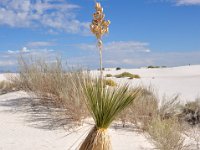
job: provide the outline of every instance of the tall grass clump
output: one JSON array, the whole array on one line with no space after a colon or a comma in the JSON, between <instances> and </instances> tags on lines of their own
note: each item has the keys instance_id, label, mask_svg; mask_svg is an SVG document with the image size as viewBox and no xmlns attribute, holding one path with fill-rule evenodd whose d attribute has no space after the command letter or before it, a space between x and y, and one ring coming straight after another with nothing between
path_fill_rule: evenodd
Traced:
<instances>
[{"instance_id":1,"label":"tall grass clump","mask_svg":"<svg viewBox=\"0 0 200 150\"><path fill-rule=\"evenodd\" d=\"M174 117L178 117L178 116L180 113L181 103L180 105L179 97L180 96L176 95L170 98L168 98L164 97L161 102L159 110L160 117L163 119L173 118Z\"/></svg>"},{"instance_id":2,"label":"tall grass clump","mask_svg":"<svg viewBox=\"0 0 200 150\"><path fill-rule=\"evenodd\" d=\"M150 89L147 89L143 88L141 93L140 96L137 97L131 105L120 114L119 118L122 122L124 127L127 121L128 122L135 124L137 128L143 130L141 131L146 131L148 127L148 126L152 119L157 117L159 114L158 115L159 110L158 106L158 102L157 98L153 92L153 90L149 88Z\"/></svg>"},{"instance_id":3,"label":"tall grass clump","mask_svg":"<svg viewBox=\"0 0 200 150\"><path fill-rule=\"evenodd\" d=\"M151 139L153 142L156 148L156 149L163 150L181 150L185 149L186 150L186 145L184 145L185 138L183 136L182 132L183 128L176 118L172 118L163 120L160 118L154 118L149 125L148 132L151 137Z\"/></svg>"},{"instance_id":4,"label":"tall grass clump","mask_svg":"<svg viewBox=\"0 0 200 150\"><path fill-rule=\"evenodd\" d=\"M35 59L31 58L20 57L19 64L20 68L20 72L18 80L22 86L23 90L27 91L32 93L41 99L41 104L46 105L52 105L59 108L63 110L68 118L74 121L80 122L84 118L88 115L87 110L84 101L84 95L82 91L82 84L84 76L88 76L81 70L75 70L73 69L66 71L63 67L60 59L58 59L53 63L49 63L43 59L39 58Z\"/></svg>"},{"instance_id":5,"label":"tall grass clump","mask_svg":"<svg viewBox=\"0 0 200 150\"><path fill-rule=\"evenodd\" d=\"M94 81L89 81L91 80L86 81L84 85L84 89L86 97L86 104L91 115L94 120L95 124L95 125L89 133L85 140L82 144L80 148L80 150L111 150L112 148L109 135L107 130L110 125L113 121L122 111L124 109L135 100L138 95L141 91L139 88L137 89L132 90L126 85L119 87L113 88L109 87L105 87L102 82L101 79L97 79Z\"/></svg>"}]
</instances>

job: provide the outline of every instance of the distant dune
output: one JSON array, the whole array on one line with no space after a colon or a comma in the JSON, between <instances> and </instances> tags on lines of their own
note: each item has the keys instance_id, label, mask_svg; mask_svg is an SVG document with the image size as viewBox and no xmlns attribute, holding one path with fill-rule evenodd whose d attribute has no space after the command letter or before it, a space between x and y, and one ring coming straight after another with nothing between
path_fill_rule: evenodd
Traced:
<instances>
[{"instance_id":1,"label":"distant dune","mask_svg":"<svg viewBox=\"0 0 200 150\"><path fill-rule=\"evenodd\" d=\"M115 75L118 74L125 72L129 72L133 74L137 74L140 75L141 79L135 79L131 80L127 79L123 79L111 78L113 79L119 83L127 82L134 86L135 85L142 85L147 87L150 86L155 89L156 92L158 92L158 96L161 98L165 95L171 97L174 95L179 94L181 102L189 101L193 101L198 97L200 97L200 65L192 65L190 66L184 66L168 68L159 68L149 69L145 68L139 69L123 69L116 71L117 70L109 71L104 71L104 75L109 74Z\"/></svg>"}]
</instances>

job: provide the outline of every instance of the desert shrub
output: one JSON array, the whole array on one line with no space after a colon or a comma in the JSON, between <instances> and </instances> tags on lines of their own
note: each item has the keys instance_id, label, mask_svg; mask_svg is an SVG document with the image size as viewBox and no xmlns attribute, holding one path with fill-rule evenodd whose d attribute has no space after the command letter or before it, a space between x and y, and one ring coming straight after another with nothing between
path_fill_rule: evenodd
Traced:
<instances>
[{"instance_id":1,"label":"desert shrub","mask_svg":"<svg viewBox=\"0 0 200 150\"><path fill-rule=\"evenodd\" d=\"M110 79L106 80L104 80L105 84L105 85L112 86L112 87L117 86L117 83L114 81Z\"/></svg>"},{"instance_id":2,"label":"desert shrub","mask_svg":"<svg viewBox=\"0 0 200 150\"><path fill-rule=\"evenodd\" d=\"M162 150L181 150L186 148L186 146L184 144L185 139L182 134L182 128L181 124L176 120L178 119L169 118L171 119L166 119L164 120L158 117L159 118L154 118L149 125L148 130L148 132L156 148Z\"/></svg>"},{"instance_id":3,"label":"desert shrub","mask_svg":"<svg viewBox=\"0 0 200 150\"><path fill-rule=\"evenodd\" d=\"M106 74L106 77L112 77L112 74Z\"/></svg>"},{"instance_id":4,"label":"desert shrub","mask_svg":"<svg viewBox=\"0 0 200 150\"><path fill-rule=\"evenodd\" d=\"M19 86L16 84L9 81L0 81L0 94L6 94L6 93L15 91L19 90Z\"/></svg>"},{"instance_id":5,"label":"desert shrub","mask_svg":"<svg viewBox=\"0 0 200 150\"><path fill-rule=\"evenodd\" d=\"M136 78L140 78L140 76L135 74L132 74L128 72L124 72L122 73L114 76L117 78L122 78L127 77L131 79Z\"/></svg>"},{"instance_id":6,"label":"desert shrub","mask_svg":"<svg viewBox=\"0 0 200 150\"><path fill-rule=\"evenodd\" d=\"M187 122L192 125L195 125L200 123L200 99L197 99L193 102L189 102L185 104L182 108L180 116L181 119Z\"/></svg>"},{"instance_id":7,"label":"desert shrub","mask_svg":"<svg viewBox=\"0 0 200 150\"><path fill-rule=\"evenodd\" d=\"M161 102L159 109L159 114L162 119L166 119L176 117L179 115L180 111L180 107L181 107L179 99L179 96L177 95L173 96L172 98L168 98L164 97Z\"/></svg>"},{"instance_id":8,"label":"desert shrub","mask_svg":"<svg viewBox=\"0 0 200 150\"><path fill-rule=\"evenodd\" d=\"M59 108L64 110L69 118L73 121L79 122L87 116L87 110L84 101L84 96L82 90L82 83L86 73L80 70L74 70L64 71L62 64L60 59L53 63L48 63L44 60L39 58L40 59L26 59L22 57L19 62L20 68L19 80L21 83L22 87L25 91L33 93L41 99L41 104L52 104Z\"/></svg>"},{"instance_id":9,"label":"desert shrub","mask_svg":"<svg viewBox=\"0 0 200 150\"><path fill-rule=\"evenodd\" d=\"M157 117L158 113L158 101L156 97L153 93L152 89L146 89L144 88L142 89L140 94L128 108L124 111L123 111L119 117L119 118L122 122L124 126L126 122L130 122L134 124L140 129L144 131L147 130L149 122L155 117Z\"/></svg>"},{"instance_id":10,"label":"desert shrub","mask_svg":"<svg viewBox=\"0 0 200 150\"><path fill-rule=\"evenodd\" d=\"M121 68L119 67L117 67L116 70L121 70Z\"/></svg>"},{"instance_id":11,"label":"desert shrub","mask_svg":"<svg viewBox=\"0 0 200 150\"><path fill-rule=\"evenodd\" d=\"M151 69L154 68L160 68L160 66L151 66L153 65L146 67Z\"/></svg>"},{"instance_id":12,"label":"desert shrub","mask_svg":"<svg viewBox=\"0 0 200 150\"><path fill-rule=\"evenodd\" d=\"M133 74L131 78L130 76L129 79L140 78L140 76L135 74Z\"/></svg>"},{"instance_id":13,"label":"desert shrub","mask_svg":"<svg viewBox=\"0 0 200 150\"><path fill-rule=\"evenodd\" d=\"M130 106L120 114L119 118L122 122L124 127L127 123L131 123L139 129L139 131L145 131L150 137L150 138L156 147L157 149L164 150L181 150L185 148L184 141L183 130L184 132L181 122L179 122L177 114L177 109L179 105L179 102L177 96L174 97L170 99L164 98L160 105L159 101L154 92L152 88L148 88L148 89L143 88L142 91Z\"/></svg>"}]
</instances>

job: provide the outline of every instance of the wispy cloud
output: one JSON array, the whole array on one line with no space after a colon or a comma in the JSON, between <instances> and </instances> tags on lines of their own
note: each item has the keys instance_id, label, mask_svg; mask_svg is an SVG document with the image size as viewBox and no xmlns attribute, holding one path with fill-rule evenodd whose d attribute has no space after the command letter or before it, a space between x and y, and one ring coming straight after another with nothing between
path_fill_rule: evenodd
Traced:
<instances>
[{"instance_id":1,"label":"wispy cloud","mask_svg":"<svg viewBox=\"0 0 200 150\"><path fill-rule=\"evenodd\" d=\"M25 47L24 47L20 50L8 50L7 52L8 54L12 54L25 53L29 53L31 51Z\"/></svg>"},{"instance_id":2,"label":"wispy cloud","mask_svg":"<svg viewBox=\"0 0 200 150\"><path fill-rule=\"evenodd\" d=\"M153 2L169 2L173 3L177 6L181 6L186 5L184 6L195 5L200 5L200 0L153 0Z\"/></svg>"},{"instance_id":3,"label":"wispy cloud","mask_svg":"<svg viewBox=\"0 0 200 150\"><path fill-rule=\"evenodd\" d=\"M190 51L186 52L178 51L170 51L156 52L152 50L150 50L149 44L144 42L127 42L123 41L125 42L113 42L105 44L103 51L103 61L104 67L118 67L116 66L130 68L147 66L151 65L166 66L176 66L192 64L200 64L200 51ZM98 51L95 45L81 44L78 47L85 50L82 54L81 56L73 57L66 59L72 64L76 64L81 65L92 68L97 68L99 65L98 61L99 57Z\"/></svg>"},{"instance_id":4,"label":"wispy cloud","mask_svg":"<svg viewBox=\"0 0 200 150\"><path fill-rule=\"evenodd\" d=\"M179 5L200 5L200 0L176 0L176 4Z\"/></svg>"},{"instance_id":5,"label":"wispy cloud","mask_svg":"<svg viewBox=\"0 0 200 150\"><path fill-rule=\"evenodd\" d=\"M73 11L81 7L80 6L66 2L65 0L38 0L34 1L30 0L4 0L0 2L0 25L8 25L12 27L22 27L27 28L40 27L49 28L48 30L52 32L55 30L58 31L64 31L70 33L83 33L87 32L89 27L87 22L82 22L77 19L76 15L77 14Z\"/></svg>"},{"instance_id":6,"label":"wispy cloud","mask_svg":"<svg viewBox=\"0 0 200 150\"><path fill-rule=\"evenodd\" d=\"M151 65L166 66L178 66L192 64L200 64L200 59L199 61L200 56L200 52L195 51L193 52L162 52L148 53L132 54L134 53L125 56L125 55L120 56L120 55L115 54L114 52L112 56L110 56L104 55L103 60L104 67L123 67L127 68L142 67ZM96 68L98 67L98 55L95 56L97 57L91 56L81 57L73 58L71 61L74 63L76 63L91 67Z\"/></svg>"},{"instance_id":7,"label":"wispy cloud","mask_svg":"<svg viewBox=\"0 0 200 150\"><path fill-rule=\"evenodd\" d=\"M20 55L22 55L27 58L31 58L29 57L36 58L43 58L49 61L53 61L57 58L54 58L58 55L57 52L51 49L29 49L25 47L19 50L11 50L0 52L0 71L5 70L12 70L12 71L17 69L18 63L18 59Z\"/></svg>"},{"instance_id":8,"label":"wispy cloud","mask_svg":"<svg viewBox=\"0 0 200 150\"><path fill-rule=\"evenodd\" d=\"M149 45L149 43L134 41L118 41L120 42L113 41L115 42L111 42L104 44L104 49L105 51L109 51L113 52L113 53L117 51L117 52L121 51L126 52L150 52ZM85 50L97 50L96 45L92 44L80 44L76 46L79 48Z\"/></svg>"},{"instance_id":9,"label":"wispy cloud","mask_svg":"<svg viewBox=\"0 0 200 150\"><path fill-rule=\"evenodd\" d=\"M29 47L44 47L53 46L56 44L53 42L47 42L41 41L38 41L34 42L30 42L26 45Z\"/></svg>"}]
</instances>

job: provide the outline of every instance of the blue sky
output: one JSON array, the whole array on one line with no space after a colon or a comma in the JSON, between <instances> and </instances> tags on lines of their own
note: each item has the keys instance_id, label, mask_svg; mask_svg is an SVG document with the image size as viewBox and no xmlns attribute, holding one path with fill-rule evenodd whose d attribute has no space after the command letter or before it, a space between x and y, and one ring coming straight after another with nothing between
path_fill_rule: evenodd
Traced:
<instances>
[{"instance_id":1,"label":"blue sky","mask_svg":"<svg viewBox=\"0 0 200 150\"><path fill-rule=\"evenodd\" d=\"M150 65L156 65L175 66L191 64L200 64L200 21L199 17L200 13L200 0L126 0L122 1L116 0L100 0L104 9L107 19L111 20L110 33L103 38L104 44L103 58L104 60L104 67L121 67L132 68ZM7 70L16 69L17 63L17 57L21 51L25 55L33 55L40 57L44 57L50 61L57 56L62 56L62 59L70 65L80 65L85 67L94 68L98 68L98 51L95 46L96 38L89 32L89 26L94 10L94 0L6 0L0 1L0 70Z\"/></svg>"}]
</instances>

